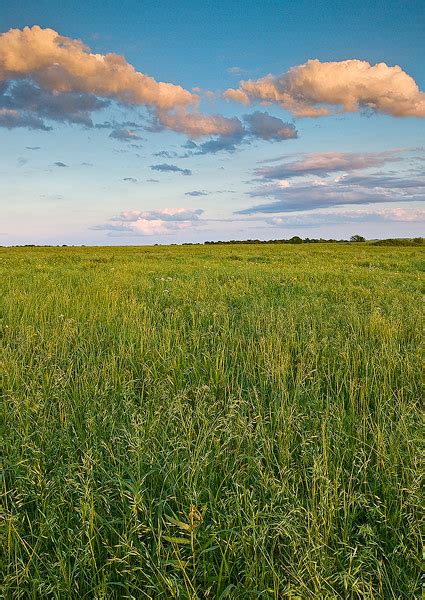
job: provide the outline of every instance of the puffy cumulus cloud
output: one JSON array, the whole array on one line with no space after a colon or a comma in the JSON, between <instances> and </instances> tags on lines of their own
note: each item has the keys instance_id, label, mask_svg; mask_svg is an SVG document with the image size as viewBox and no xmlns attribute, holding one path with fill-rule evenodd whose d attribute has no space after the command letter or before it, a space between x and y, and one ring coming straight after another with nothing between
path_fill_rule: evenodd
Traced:
<instances>
[{"instance_id":1,"label":"puffy cumulus cloud","mask_svg":"<svg viewBox=\"0 0 425 600\"><path fill-rule=\"evenodd\" d=\"M267 224L273 227L283 228L306 227L315 227L325 225L330 225L357 222L362 223L370 222L374 223L385 222L425 222L425 209L416 209L397 207L395 208L386 208L379 210L349 210L327 211L320 211L305 213L301 215L289 215L272 217L266 220Z\"/></svg>"},{"instance_id":2,"label":"puffy cumulus cloud","mask_svg":"<svg viewBox=\"0 0 425 600\"><path fill-rule=\"evenodd\" d=\"M0 127L10 129L22 127L47 131L52 128L46 126L42 120L36 116L27 113L5 108L0 108Z\"/></svg>"},{"instance_id":3,"label":"puffy cumulus cloud","mask_svg":"<svg viewBox=\"0 0 425 600\"><path fill-rule=\"evenodd\" d=\"M153 78L135 70L123 57L113 53L104 55L91 53L89 48L82 41L63 36L52 29L44 29L36 25L22 29L12 29L0 36L0 81L21 79L31 77L40 87L57 93L72 92L87 93L102 97L112 98L124 103L149 105L162 109L171 109L177 106L185 106L196 104L197 97L180 86L168 83L158 82Z\"/></svg>"},{"instance_id":4,"label":"puffy cumulus cloud","mask_svg":"<svg viewBox=\"0 0 425 600\"><path fill-rule=\"evenodd\" d=\"M251 191L250 196L254 198L265 198L272 199L272 202L261 204L242 210L239 214L274 213L301 212L322 208L337 207L348 205L360 205L390 203L403 203L425 200L425 178L398 177L385 177L385 181L381 181L383 175L379 175L362 178L340 177L330 180L323 179L308 181L302 180L296 183L285 180L264 184Z\"/></svg>"},{"instance_id":5,"label":"puffy cumulus cloud","mask_svg":"<svg viewBox=\"0 0 425 600\"><path fill-rule=\"evenodd\" d=\"M175 165L166 163L163 163L159 164L152 165L149 167L153 170L161 172L177 172L182 174L183 175L188 176L192 175L192 171L189 169L185 168L181 168Z\"/></svg>"},{"instance_id":6,"label":"puffy cumulus cloud","mask_svg":"<svg viewBox=\"0 0 425 600\"><path fill-rule=\"evenodd\" d=\"M402 160L401 151L388 151L379 153L349 153L337 152L315 153L308 154L297 160L284 163L280 165L261 167L255 170L256 175L260 176L265 179L285 179L309 175L324 177L336 172L357 170L381 166L387 163Z\"/></svg>"},{"instance_id":7,"label":"puffy cumulus cloud","mask_svg":"<svg viewBox=\"0 0 425 600\"><path fill-rule=\"evenodd\" d=\"M109 222L105 224L92 227L91 229L125 233L132 235L142 235L146 236L157 235L171 234L197 225L203 212L203 209L169 208L152 211L125 211L116 216L111 218Z\"/></svg>"},{"instance_id":8,"label":"puffy cumulus cloud","mask_svg":"<svg viewBox=\"0 0 425 600\"><path fill-rule=\"evenodd\" d=\"M275 103L299 117L312 117L325 116L335 112L355 112L366 109L397 117L425 117L425 93L420 90L414 79L402 70L400 66L389 66L384 63L373 65L365 61L353 60L322 62L316 59L292 68L281 76L268 75L257 80L242 80L238 89L228 89L223 95L228 99L248 105L253 101L268 104Z\"/></svg>"},{"instance_id":9,"label":"puffy cumulus cloud","mask_svg":"<svg viewBox=\"0 0 425 600\"><path fill-rule=\"evenodd\" d=\"M248 127L248 133L257 138L268 140L281 141L279 140L293 139L298 137L297 130L293 124L283 122L280 118L275 117L266 112L257 111L253 113L244 115L244 120Z\"/></svg>"}]
</instances>

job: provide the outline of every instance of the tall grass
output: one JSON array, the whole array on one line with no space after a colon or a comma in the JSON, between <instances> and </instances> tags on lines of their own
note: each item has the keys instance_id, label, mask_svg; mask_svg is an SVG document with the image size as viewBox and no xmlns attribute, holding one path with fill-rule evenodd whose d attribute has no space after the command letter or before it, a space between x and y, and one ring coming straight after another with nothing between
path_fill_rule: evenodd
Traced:
<instances>
[{"instance_id":1,"label":"tall grass","mask_svg":"<svg viewBox=\"0 0 425 600\"><path fill-rule=\"evenodd\" d=\"M420 543L421 337L421 249L323 245L258 247L252 246L53 249L1 249L0 256L2 294L4 466L3 495L2 592L5 598L159 598L216 599L420 598Z\"/></svg>"}]
</instances>

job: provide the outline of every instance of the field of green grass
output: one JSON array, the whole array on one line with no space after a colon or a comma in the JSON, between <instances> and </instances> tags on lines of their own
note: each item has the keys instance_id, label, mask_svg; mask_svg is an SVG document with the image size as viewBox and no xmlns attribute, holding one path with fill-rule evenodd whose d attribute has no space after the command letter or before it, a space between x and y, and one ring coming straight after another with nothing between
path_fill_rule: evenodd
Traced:
<instances>
[{"instance_id":1,"label":"field of green grass","mask_svg":"<svg viewBox=\"0 0 425 600\"><path fill-rule=\"evenodd\" d=\"M389 248L361 244L91 248L1 248L0 252L3 424L3 500L1 573L3 598L151 599L420 599L421 441L423 437L421 409L421 331L424 251L419 247Z\"/></svg>"}]
</instances>

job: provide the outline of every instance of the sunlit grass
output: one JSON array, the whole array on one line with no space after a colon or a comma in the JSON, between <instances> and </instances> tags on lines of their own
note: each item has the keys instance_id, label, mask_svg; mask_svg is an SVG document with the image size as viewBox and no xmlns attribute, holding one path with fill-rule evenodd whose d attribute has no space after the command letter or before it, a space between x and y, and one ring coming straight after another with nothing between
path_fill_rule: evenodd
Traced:
<instances>
[{"instance_id":1,"label":"sunlit grass","mask_svg":"<svg viewBox=\"0 0 425 600\"><path fill-rule=\"evenodd\" d=\"M4 598L415 598L420 596L420 505L421 378L420 353L422 303L421 248L383 248L361 245L196 247L1 249L4 457L2 549L3 592Z\"/></svg>"}]
</instances>

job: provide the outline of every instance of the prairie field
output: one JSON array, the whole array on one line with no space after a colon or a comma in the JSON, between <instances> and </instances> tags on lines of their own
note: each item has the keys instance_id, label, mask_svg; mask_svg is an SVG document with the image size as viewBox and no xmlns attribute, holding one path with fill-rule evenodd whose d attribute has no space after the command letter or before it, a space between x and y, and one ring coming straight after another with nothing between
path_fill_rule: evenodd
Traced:
<instances>
[{"instance_id":1,"label":"prairie field","mask_svg":"<svg viewBox=\"0 0 425 600\"><path fill-rule=\"evenodd\" d=\"M97 248L0 248L3 423L2 598L298 599L420 599L421 545L421 444L423 440L421 358L424 253L420 247L380 247L364 244L169 246Z\"/></svg>"}]
</instances>

